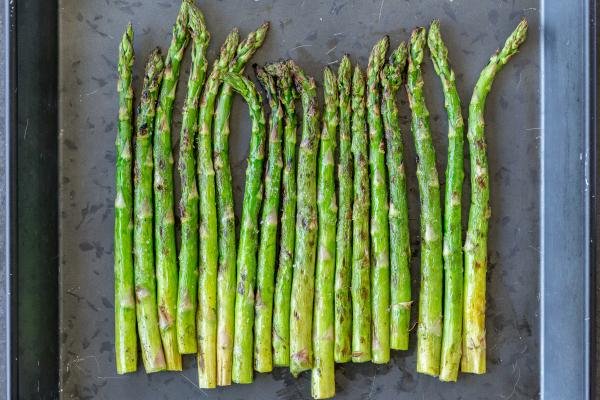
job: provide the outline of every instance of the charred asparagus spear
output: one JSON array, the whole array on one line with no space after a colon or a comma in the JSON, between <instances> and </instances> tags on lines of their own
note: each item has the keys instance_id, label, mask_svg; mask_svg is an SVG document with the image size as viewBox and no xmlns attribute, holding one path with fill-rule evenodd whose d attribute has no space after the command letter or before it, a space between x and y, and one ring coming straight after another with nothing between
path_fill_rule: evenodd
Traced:
<instances>
[{"instance_id":1,"label":"charred asparagus spear","mask_svg":"<svg viewBox=\"0 0 600 400\"><path fill-rule=\"evenodd\" d=\"M335 189L335 152L338 121L338 94L336 77L328 67L324 69L324 105L323 124L318 161L318 248L315 275L314 315L313 337L314 355L314 365L312 371L312 396L316 399L332 398L335 394L334 347L334 289L337 207Z\"/></svg>"},{"instance_id":2,"label":"charred asparagus spear","mask_svg":"<svg viewBox=\"0 0 600 400\"><path fill-rule=\"evenodd\" d=\"M166 370L166 364L160 335L156 297L156 279L154 265L153 213L153 193L152 189L153 169L152 133L154 129L155 116L158 93L163 77L164 65L160 49L156 48L151 54L146 65L141 101L137 113L137 120L135 146L134 177L134 272L137 324L143 362L147 373Z\"/></svg>"},{"instance_id":3,"label":"charred asparagus spear","mask_svg":"<svg viewBox=\"0 0 600 400\"><path fill-rule=\"evenodd\" d=\"M485 138L484 113L485 101L497 73L517 51L526 38L528 26L526 20L522 20L507 40L503 48L492 56L487 66L483 69L475 86L469 107L469 116L467 137L469 142L471 175L471 201L466 239L464 249L465 253L463 347L461 366L463 372L483 374L486 370L485 306L486 300L487 243L488 224L490 215L489 198L489 177Z\"/></svg>"},{"instance_id":4,"label":"charred asparagus spear","mask_svg":"<svg viewBox=\"0 0 600 400\"><path fill-rule=\"evenodd\" d=\"M273 362L275 366L288 366L290 355L289 351L290 303L296 222L296 151L297 119L295 107L295 101L297 94L294 88L290 72L286 63L276 63L266 67L267 72L277 77L277 81L280 99L284 108L284 165L281 190L282 194L279 264L276 276L273 313Z\"/></svg>"},{"instance_id":5,"label":"charred asparagus spear","mask_svg":"<svg viewBox=\"0 0 600 400\"><path fill-rule=\"evenodd\" d=\"M252 82L239 74L227 73L224 77L224 82L228 84L243 97L248 104L252 126L242 212L239 245L237 255L237 292L235 304L236 325L234 338L232 380L237 383L251 383L253 379L252 357L253 353L254 291L254 283L256 274L258 230L259 214L263 197L262 176L266 137L266 124L261 98Z\"/></svg>"},{"instance_id":6,"label":"charred asparagus spear","mask_svg":"<svg viewBox=\"0 0 600 400\"><path fill-rule=\"evenodd\" d=\"M154 155L154 194L155 222L154 227L157 287L157 296L161 336L168 370L182 371L182 362L177 343L176 326L175 322L177 307L178 276L174 222L174 205L173 160L171 138L172 111L179 75L180 65L189 37L187 27L189 3L183 1L173 31L172 40L165 61L165 70L157 107L153 147Z\"/></svg>"},{"instance_id":7,"label":"charred asparagus spear","mask_svg":"<svg viewBox=\"0 0 600 400\"><path fill-rule=\"evenodd\" d=\"M188 9L188 25L192 41L192 65L188 81L187 93L183 110L179 147L179 162L178 167L181 180L181 197L179 207L181 226L181 244L179 252L179 274L176 323L177 329L177 342L180 353L185 354L197 353L196 324L198 270L198 191L196 179L196 167L194 151L194 140L196 135L199 97L204 83L207 69L206 51L210 37L205 25L204 17L199 9L191 3Z\"/></svg>"},{"instance_id":8,"label":"charred asparagus spear","mask_svg":"<svg viewBox=\"0 0 600 400\"><path fill-rule=\"evenodd\" d=\"M272 320L274 284L279 204L282 163L283 108L278 96L274 77L268 74L261 67L255 67L256 74L267 95L271 111L268 139L268 161L264 179L265 193L265 199L261 216L261 227L256 278L256 289L255 318L254 367L257 372L270 372L273 366L272 357Z\"/></svg>"},{"instance_id":9,"label":"charred asparagus spear","mask_svg":"<svg viewBox=\"0 0 600 400\"><path fill-rule=\"evenodd\" d=\"M443 249L444 265L444 320L440 372L440 381L456 381L457 379L461 355L462 335L463 277L462 235L461 212L462 187L464 174L463 167L463 148L464 126L460 100L456 85L454 72L449 65L448 51L441 37L439 20L435 20L431 24L428 35L428 43L434 68L441 81L445 100L445 106L448 118L448 159L446 171L446 185L444 205Z\"/></svg>"},{"instance_id":10,"label":"charred asparagus spear","mask_svg":"<svg viewBox=\"0 0 600 400\"><path fill-rule=\"evenodd\" d=\"M365 81L363 73L358 65L354 70L352 85L352 149L354 164L354 190L353 213L352 260L351 294L352 298L352 362L364 362L371 360L371 311L370 268L369 220L370 200L368 166L368 140L366 115Z\"/></svg>"},{"instance_id":11,"label":"charred asparagus spear","mask_svg":"<svg viewBox=\"0 0 600 400\"><path fill-rule=\"evenodd\" d=\"M384 63L389 41L386 35L373 47L369 60L367 71L367 86L368 90L367 101L369 136L369 157L371 192L371 204L370 229L372 253L371 297L372 305L372 359L374 363L388 363L390 358L390 271L389 248L388 197L385 158L385 147L380 105L381 100L380 89L380 73Z\"/></svg>"},{"instance_id":12,"label":"charred asparagus spear","mask_svg":"<svg viewBox=\"0 0 600 400\"><path fill-rule=\"evenodd\" d=\"M131 23L128 23L119 47L118 72L119 78L117 87L119 98L118 132L116 139L116 171L115 175L116 183L114 239L115 313L115 353L117 373L121 374L137 371L137 341L134 290L133 251L133 193L132 170L133 90L131 85L134 56L133 45L133 31Z\"/></svg>"},{"instance_id":13,"label":"charred asparagus spear","mask_svg":"<svg viewBox=\"0 0 600 400\"><path fill-rule=\"evenodd\" d=\"M406 43L402 42L392 54L381 74L382 90L382 112L387 146L386 159L389 183L389 189L390 275L391 286L390 291L390 348L398 350L407 350L409 342L409 332L411 303L410 248L407 192L405 175L402 137L400 129L398 109L396 101L396 95L402 84L402 77L406 65L407 55Z\"/></svg>"},{"instance_id":14,"label":"charred asparagus spear","mask_svg":"<svg viewBox=\"0 0 600 400\"><path fill-rule=\"evenodd\" d=\"M353 175L353 167L351 137L351 76L352 72L350 60L346 55L341 60L338 72L339 111L339 162L337 168L337 174L339 189L339 205L337 218L335 280L334 284L335 296L334 302L335 322L334 330L335 340L334 357L336 362L341 363L351 361L351 343L352 313L350 289L351 283L352 248L352 213L353 191L352 183Z\"/></svg>"},{"instance_id":15,"label":"charred asparagus spear","mask_svg":"<svg viewBox=\"0 0 600 400\"><path fill-rule=\"evenodd\" d=\"M416 28L411 35L406 89L412 114L411 128L415 143L417 158L417 172L421 209L421 275L417 353L417 372L435 376L439 375L442 329L442 293L443 275L442 252L442 230L439 185L434 148L430 132L429 113L424 99L421 65L423 58L426 33L424 28Z\"/></svg>"},{"instance_id":16,"label":"charred asparagus spear","mask_svg":"<svg viewBox=\"0 0 600 400\"><path fill-rule=\"evenodd\" d=\"M199 116L199 131L197 147L197 171L200 196L200 264L198 292L197 332L198 342L198 364L199 386L203 388L216 388L217 380L216 354L217 348L217 262L218 253L217 232L217 222L215 192L215 183L212 156L212 123L216 99L222 76L234 56L239 37L237 29L234 29L228 36L221 48L219 57L215 62L206 83L200 103Z\"/></svg>"},{"instance_id":17,"label":"charred asparagus spear","mask_svg":"<svg viewBox=\"0 0 600 400\"><path fill-rule=\"evenodd\" d=\"M314 289L314 274L316 251L317 227L317 203L316 180L317 151L319 140L319 116L317 95L315 79L309 77L291 60L288 63L297 89L301 95L303 110L302 138L298 155L297 186L296 241L290 307L290 371L295 377L301 372L311 369L313 364L312 343L312 320Z\"/></svg>"},{"instance_id":18,"label":"charred asparagus spear","mask_svg":"<svg viewBox=\"0 0 600 400\"><path fill-rule=\"evenodd\" d=\"M222 85L217 104L215 115L214 138L214 147L213 152L215 173L217 214L218 218L218 250L217 305L217 384L222 386L231 384L234 325L234 317L236 274L236 249L234 207L232 181L229 157L229 119L233 97L233 92L230 86L226 83ZM231 62L228 68L229 72L240 73L244 68L247 62L264 42L269 25L265 23L255 31L250 33L246 39L239 44L235 57Z\"/></svg>"}]
</instances>

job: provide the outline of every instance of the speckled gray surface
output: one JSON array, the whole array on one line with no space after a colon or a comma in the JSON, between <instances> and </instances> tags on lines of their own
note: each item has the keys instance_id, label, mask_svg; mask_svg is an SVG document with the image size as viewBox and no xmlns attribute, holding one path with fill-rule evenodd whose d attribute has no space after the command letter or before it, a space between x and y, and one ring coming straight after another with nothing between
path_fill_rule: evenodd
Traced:
<instances>
[{"instance_id":1,"label":"speckled gray surface","mask_svg":"<svg viewBox=\"0 0 600 400\"><path fill-rule=\"evenodd\" d=\"M0 398L4 398L6 391L4 390L6 383L6 312L6 296L0 295ZM6 180L5 159L5 152L0 153L0 191L3 195L0 198L0 227L6 227L5 201L5 184ZM5 73L6 69L5 60L5 40L0 40L0 70L0 93L5 93ZM0 96L0 148L5 150L6 125L4 107L4 96ZM4 294L6 289L5 268L5 263L0 263L0 293ZM4 32L5 26L5 7L0 7L0 32ZM5 241L3 235L0 241L0 259L5 260Z\"/></svg>"},{"instance_id":2,"label":"speckled gray surface","mask_svg":"<svg viewBox=\"0 0 600 400\"><path fill-rule=\"evenodd\" d=\"M458 384L443 384L436 379L415 373L414 334L409 352L396 352L390 365L338 365L336 372L338 398L509 399L537 398L539 390L539 270L539 31L538 1L530 0L425 0L304 1L284 0L232 0L201 3L212 36L210 59L233 25L245 34L265 20L272 21L272 29L254 61L260 63L291 56L320 81L324 64L334 65L343 53L349 53L353 61L365 65L371 45L383 34L390 34L393 46L406 39L413 26L427 24L431 19L440 17L464 106L480 69L522 17L527 16L531 26L529 38L520 53L498 77L488 103L486 116L492 185L488 309L488 374L481 376L461 376ZM166 47L177 9L176 1L157 0L61 0L59 10L60 40L60 89L60 295L61 397L81 399L190 399L194 398L295 399L310 398L310 376L304 375L295 381L284 369L256 376L255 384L199 392L193 357L185 357L185 371L178 373L115 375L113 348L113 312L112 243L114 186L113 177L115 118L117 114L115 61L118 39L128 19L133 21L136 34L135 91L139 93L144 58L154 45ZM237 98L232 116L232 164L238 216L240 211L249 123L245 106ZM445 167L446 125L440 84L428 60L425 68L426 90L441 178ZM405 93L400 95L404 136L407 143L413 259L413 282L418 282L418 197L412 144ZM176 126L180 117L180 103L175 114Z\"/></svg>"}]
</instances>

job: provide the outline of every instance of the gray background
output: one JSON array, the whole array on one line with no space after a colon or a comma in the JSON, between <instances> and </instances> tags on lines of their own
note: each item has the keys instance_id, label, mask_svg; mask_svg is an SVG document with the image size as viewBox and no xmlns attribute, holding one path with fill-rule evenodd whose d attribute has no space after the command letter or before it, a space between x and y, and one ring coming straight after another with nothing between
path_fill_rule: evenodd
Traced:
<instances>
[{"instance_id":1,"label":"gray background","mask_svg":"<svg viewBox=\"0 0 600 400\"><path fill-rule=\"evenodd\" d=\"M467 100L479 70L524 15L531 22L530 37L517 57L502 71L488 100L487 121L492 184L492 207L488 309L488 374L483 376L461 376L459 384L446 384L415 373L414 339L409 352L396 352L390 365L338 365L336 379L339 398L397 398L454 399L501 398L524 399L537 397L539 360L538 351L539 181L539 46L537 1L384 1L235 1L202 3L211 35L211 59L230 28L238 25L243 35L265 20L272 21L272 31L253 61L261 63L291 56L320 81L323 65L335 62L346 52L364 67L372 44L383 34L390 34L393 46L408 37L411 28L440 17L464 104ZM137 374L121 377L115 374L113 349L112 226L114 140L116 108L115 63L118 40L128 19L135 23L136 75L141 76L144 58L155 45L167 46L177 7L167 1L60 1L60 105L59 140L61 173L60 182L60 286L61 393L64 398L172 398L185 399L198 397L193 357L186 357L183 373ZM309 375L294 380L281 368L271 374L256 375L256 384L203 392L213 398L309 398ZM237 99L232 118L232 163L238 216L248 140L248 120L246 107ZM439 82L427 60L425 64L426 87L441 180L445 166L446 124ZM411 206L414 283L418 282L418 196L414 171L414 155L405 96L401 93L402 124L406 142ZM134 80L135 90L139 93L140 79ZM180 117L180 106L176 107L175 120ZM186 84L181 84L180 99ZM178 132L178 120L173 131Z\"/></svg>"}]
</instances>

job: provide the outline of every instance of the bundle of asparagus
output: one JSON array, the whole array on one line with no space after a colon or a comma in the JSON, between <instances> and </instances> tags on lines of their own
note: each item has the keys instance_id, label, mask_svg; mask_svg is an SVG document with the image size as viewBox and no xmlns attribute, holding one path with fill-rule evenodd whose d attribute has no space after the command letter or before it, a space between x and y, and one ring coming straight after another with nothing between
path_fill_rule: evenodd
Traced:
<instances>
[{"instance_id":1,"label":"bundle of asparagus","mask_svg":"<svg viewBox=\"0 0 600 400\"><path fill-rule=\"evenodd\" d=\"M390 362L390 350L408 350L412 301L407 190L402 139L396 96L405 78L417 158L417 175L421 207L421 283L418 312L417 371L455 382L460 371L485 373L485 293L489 207L489 179L484 131L484 106L495 75L519 49L527 34L527 23L524 19L482 71L470 102L467 134L471 167L471 203L463 257L461 219L464 131L460 100L438 20L432 22L428 34L424 28L414 29L408 45L400 43L386 61L389 37L381 38L372 49L366 73L346 56L341 59L337 76L327 67L323 75L324 105L320 112L316 81L290 59L253 69L267 96L270 115L268 127L262 99L253 82L241 74L248 62L263 43L270 24L265 23L240 43L236 28L227 37L205 83L209 35L202 12L189 0L183 0L173 31L173 38L164 61L158 48L148 58L133 137L133 28L128 25L120 43L118 68L119 120L116 147L115 251L115 349L118 374L136 371L138 336L146 373L182 369L182 355L197 352L200 388L253 382L253 371L268 372L275 366L288 366L294 376L311 369L313 398L329 398L335 396L335 362ZM236 243L232 177L228 154L229 122L234 93L240 94L248 105L252 124L239 239ZM441 84L448 118L448 153L443 216L435 155L423 87L422 65L427 46ZM181 184L178 215L181 225L181 245L176 253L171 124L180 66L189 41L192 61L180 131L178 172ZM297 99L303 105L301 142L297 150Z\"/></svg>"}]
</instances>

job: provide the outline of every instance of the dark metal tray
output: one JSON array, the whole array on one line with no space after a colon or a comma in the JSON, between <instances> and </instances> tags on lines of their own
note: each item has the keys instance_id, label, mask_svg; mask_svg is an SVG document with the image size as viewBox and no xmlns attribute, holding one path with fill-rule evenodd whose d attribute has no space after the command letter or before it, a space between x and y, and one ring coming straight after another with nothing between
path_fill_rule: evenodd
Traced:
<instances>
[{"instance_id":1,"label":"dark metal tray","mask_svg":"<svg viewBox=\"0 0 600 400\"><path fill-rule=\"evenodd\" d=\"M489 373L482 376L462 375L455 385L415 373L415 336L408 352L395 352L388 366L340 364L336 369L337 397L347 399L491 399L586 399L592 396L593 269L595 264L596 70L595 2L547 0L361 1L230 0L201 3L212 36L210 59L230 29L237 25L244 35L265 20L273 22L266 43L253 60L261 63L291 56L320 81L324 65L335 63L345 52L364 67L371 46L382 34L390 34L393 45L407 39L411 29L440 17L465 110L478 72L523 16L530 22L530 35L520 54L500 73L488 101L486 119L492 184L487 317ZM306 374L295 380L283 369L256 375L255 384L199 391L193 357L184 357L184 372L117 376L114 365L112 255L116 97L116 54L119 36L128 20L134 21L136 58L134 88L139 93L143 60L153 46L167 47L178 1L19 0L7 2L7 165L9 174L8 199L9 359L7 394L10 398L119 399L190 399L194 398L295 399L310 398L310 377ZM241 203L249 123L245 106L237 99L232 117L232 158L237 214ZM426 90L440 173L445 169L446 121L439 81L427 59L425 68ZM413 280L418 283L418 200L414 161L408 164L413 245ZM402 123L409 160L415 160L406 98L401 92ZM179 103L174 115L178 127L181 107ZM178 88L185 88L185 72Z\"/></svg>"}]
</instances>

